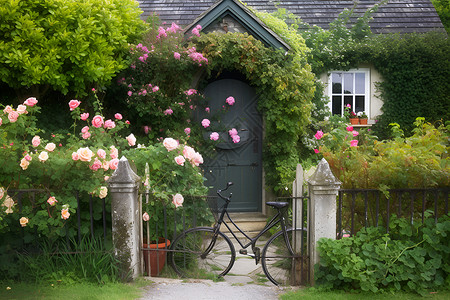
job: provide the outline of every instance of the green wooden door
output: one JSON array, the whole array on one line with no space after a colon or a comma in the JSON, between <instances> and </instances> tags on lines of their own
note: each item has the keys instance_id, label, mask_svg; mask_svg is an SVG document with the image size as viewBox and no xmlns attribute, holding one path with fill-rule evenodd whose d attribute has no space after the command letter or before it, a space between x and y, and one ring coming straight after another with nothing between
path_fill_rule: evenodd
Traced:
<instances>
[{"instance_id":1,"label":"green wooden door","mask_svg":"<svg viewBox=\"0 0 450 300\"><path fill-rule=\"evenodd\" d=\"M219 143L216 147L217 153L213 159L206 160L204 164L205 176L207 180L206 184L210 187L210 195L215 195L217 189L225 187L226 183L231 181L235 184L232 188L233 196L229 209L234 212L254 212L261 211L262 199L262 119L257 110L257 96L253 88L244 82L233 79L222 79L210 83L205 89L204 93L208 101L211 115L221 110L225 113L220 116L220 123L214 123L219 130ZM228 132L232 128L236 129L240 138L239 143L234 143ZM225 102L230 95L235 99L235 103L231 106Z\"/></svg>"}]
</instances>

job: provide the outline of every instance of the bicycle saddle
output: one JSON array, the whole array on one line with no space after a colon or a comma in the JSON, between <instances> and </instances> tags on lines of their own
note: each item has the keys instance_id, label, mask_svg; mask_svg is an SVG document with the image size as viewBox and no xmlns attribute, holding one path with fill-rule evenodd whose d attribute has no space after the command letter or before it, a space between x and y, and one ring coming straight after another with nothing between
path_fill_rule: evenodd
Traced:
<instances>
[{"instance_id":1,"label":"bicycle saddle","mask_svg":"<svg viewBox=\"0 0 450 300\"><path fill-rule=\"evenodd\" d=\"M266 202L266 205L268 205L274 208L280 209L285 207L289 205L289 203L287 202Z\"/></svg>"}]
</instances>

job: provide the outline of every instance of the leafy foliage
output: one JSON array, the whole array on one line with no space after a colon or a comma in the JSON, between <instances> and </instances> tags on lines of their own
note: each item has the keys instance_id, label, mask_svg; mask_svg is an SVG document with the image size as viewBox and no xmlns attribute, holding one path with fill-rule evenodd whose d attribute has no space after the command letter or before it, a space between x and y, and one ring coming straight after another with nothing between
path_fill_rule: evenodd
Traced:
<instances>
[{"instance_id":1,"label":"leafy foliage","mask_svg":"<svg viewBox=\"0 0 450 300\"><path fill-rule=\"evenodd\" d=\"M416 292L422 294L429 290L444 289L448 288L450 281L450 249L448 245L448 236L450 232L450 216L444 215L435 225L434 218L427 218L423 224L417 223L411 224L405 219L393 218L389 226L389 234L385 233L387 229L380 227L370 227L363 229L353 237L345 238L340 240L326 239L319 240L320 264L316 265L317 283L324 289L337 289L370 291L374 293L400 291Z\"/></svg>"},{"instance_id":2,"label":"leafy foliage","mask_svg":"<svg viewBox=\"0 0 450 300\"><path fill-rule=\"evenodd\" d=\"M80 96L86 95L87 88L108 83L118 71L122 70L127 64L126 56L129 43L135 41L145 31L145 25L139 18L140 13L137 2L132 0L117 0L109 1L101 0L71 1L61 0L30 0L24 1L0 0L0 34L2 38L0 42L0 74L1 80L17 90L19 95L34 96L38 97L50 87L63 93L72 92Z\"/></svg>"},{"instance_id":3,"label":"leafy foliage","mask_svg":"<svg viewBox=\"0 0 450 300\"><path fill-rule=\"evenodd\" d=\"M450 1L448 0L431 0L441 20L447 32L447 34L450 30Z\"/></svg>"}]
</instances>

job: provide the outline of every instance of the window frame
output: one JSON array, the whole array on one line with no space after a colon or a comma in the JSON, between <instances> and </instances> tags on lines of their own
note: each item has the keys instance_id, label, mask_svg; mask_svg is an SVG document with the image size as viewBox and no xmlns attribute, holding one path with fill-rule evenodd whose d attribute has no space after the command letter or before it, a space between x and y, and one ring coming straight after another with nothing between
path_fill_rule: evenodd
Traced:
<instances>
[{"instance_id":1,"label":"window frame","mask_svg":"<svg viewBox=\"0 0 450 300\"><path fill-rule=\"evenodd\" d=\"M359 68L357 69L351 69L347 71L334 70L329 72L328 77L328 95L330 100L327 105L332 114L333 89L332 75L336 73L347 74L352 74L361 73L365 74L364 83L364 94L356 93L356 88L355 84L356 76L353 75L353 88L354 90L352 94L345 94L342 90L342 93L333 95L341 95L341 116L343 116L344 110L345 101L344 100L344 96L352 96L352 109L354 112L355 102L355 96L364 96L364 111L370 119L370 103L371 105L370 96L370 68Z\"/></svg>"}]
</instances>

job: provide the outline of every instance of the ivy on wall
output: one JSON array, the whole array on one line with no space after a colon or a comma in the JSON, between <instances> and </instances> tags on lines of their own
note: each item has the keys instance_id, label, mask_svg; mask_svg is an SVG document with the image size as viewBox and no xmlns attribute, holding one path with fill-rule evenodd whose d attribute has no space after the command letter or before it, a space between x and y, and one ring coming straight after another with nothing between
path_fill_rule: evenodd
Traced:
<instances>
[{"instance_id":1,"label":"ivy on wall","mask_svg":"<svg viewBox=\"0 0 450 300\"><path fill-rule=\"evenodd\" d=\"M314 92L314 76L311 72L310 66L306 63L305 54L306 47L302 50L298 44L298 51L291 51L285 54L284 51L267 48L259 41L245 33L224 34L210 33L199 37L196 41L197 50L202 52L208 59L209 63L207 69L208 77L226 70L235 70L241 72L255 89L259 97L258 107L263 116L265 128L264 147L264 164L266 175L266 185L272 187L276 193L281 194L290 187L295 175L295 169L299 159L296 145L310 121L311 102Z\"/></svg>"}]
</instances>

